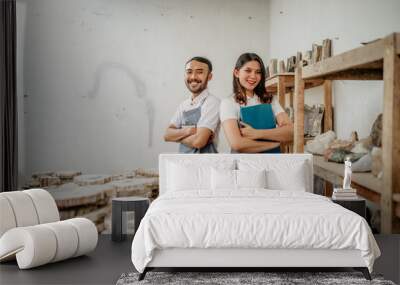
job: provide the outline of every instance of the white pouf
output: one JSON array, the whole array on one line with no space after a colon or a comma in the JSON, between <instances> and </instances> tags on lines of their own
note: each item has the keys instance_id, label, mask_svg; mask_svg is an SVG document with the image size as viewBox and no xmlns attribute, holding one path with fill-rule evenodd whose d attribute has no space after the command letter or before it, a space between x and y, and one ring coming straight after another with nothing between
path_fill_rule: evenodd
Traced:
<instances>
[{"instance_id":1,"label":"white pouf","mask_svg":"<svg viewBox=\"0 0 400 285\"><path fill-rule=\"evenodd\" d=\"M18 265L20 269L26 269L86 254L96 248L98 240L98 234L95 224L91 221L85 218L76 218L63 221L59 221L59 213L55 202L53 198L46 190L40 189L29 189L31 190L8 192L0 193L0 262L10 260L16 258Z\"/></svg>"}]
</instances>

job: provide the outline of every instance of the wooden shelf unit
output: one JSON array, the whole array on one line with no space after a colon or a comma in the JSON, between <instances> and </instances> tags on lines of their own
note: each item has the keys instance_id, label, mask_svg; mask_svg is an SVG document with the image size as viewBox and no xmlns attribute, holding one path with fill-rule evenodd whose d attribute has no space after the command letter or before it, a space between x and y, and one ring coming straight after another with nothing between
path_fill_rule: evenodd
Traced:
<instances>
[{"instance_id":1,"label":"wooden shelf unit","mask_svg":"<svg viewBox=\"0 0 400 285\"><path fill-rule=\"evenodd\" d=\"M290 95L289 107L293 107L293 97L295 72L288 72L286 73L279 73L272 76L266 79L265 84L266 90L268 93L277 94L280 103L282 107L286 108L286 94ZM323 85L325 80L317 79L313 80L308 80L305 86L305 89L313 88L319 86Z\"/></svg>"},{"instance_id":2,"label":"wooden shelf unit","mask_svg":"<svg viewBox=\"0 0 400 285\"><path fill-rule=\"evenodd\" d=\"M383 113L382 148L383 176L382 181L379 183L373 179L375 186L367 185L366 190L372 191L378 195L381 209L381 233L387 234L400 232L400 220L395 213L400 212L399 203L395 204L399 196L400 190L400 33L394 33L384 38L372 43L326 59L310 66L296 68L294 94L295 107L294 140L294 152L300 153L304 152L304 90L307 82L319 79L329 83L333 80L384 80ZM334 173L326 164L315 165L329 172ZM332 94L324 99L331 107L332 99ZM358 183L363 183L361 178Z\"/></svg>"},{"instance_id":3,"label":"wooden shelf unit","mask_svg":"<svg viewBox=\"0 0 400 285\"><path fill-rule=\"evenodd\" d=\"M295 77L295 72L288 72L286 73L279 73L272 76L266 79L265 84L266 91L269 93L276 94L278 98L280 104L284 109L287 106L286 101L286 95L289 94L289 106L293 108L294 104L293 93L294 89ZM325 80L316 79L314 80L308 80L305 85L305 89L313 88L325 84ZM293 142L288 143L281 143L281 153L293 153ZM332 130L332 117L330 112L328 117L324 116L324 131ZM331 84L327 84L327 87L325 87L325 96L331 96L332 90ZM309 140L313 138L304 138L304 140Z\"/></svg>"}]
</instances>

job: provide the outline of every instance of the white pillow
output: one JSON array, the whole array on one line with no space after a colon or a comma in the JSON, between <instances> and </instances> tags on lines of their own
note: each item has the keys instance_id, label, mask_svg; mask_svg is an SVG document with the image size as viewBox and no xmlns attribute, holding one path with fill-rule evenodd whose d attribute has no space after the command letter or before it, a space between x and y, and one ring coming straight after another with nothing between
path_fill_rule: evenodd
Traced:
<instances>
[{"instance_id":1,"label":"white pillow","mask_svg":"<svg viewBox=\"0 0 400 285\"><path fill-rule=\"evenodd\" d=\"M167 191L180 191L197 189L204 190L211 190L211 168L220 169L234 169L235 165L235 161L230 159L231 160L223 160L219 159L204 161L197 159L191 160L180 160L168 161L167 166Z\"/></svg>"},{"instance_id":2,"label":"white pillow","mask_svg":"<svg viewBox=\"0 0 400 285\"><path fill-rule=\"evenodd\" d=\"M266 188L267 180L266 176L266 172L263 168L263 170L236 170L237 182L237 188Z\"/></svg>"},{"instance_id":3,"label":"white pillow","mask_svg":"<svg viewBox=\"0 0 400 285\"><path fill-rule=\"evenodd\" d=\"M290 172L285 172L281 170L277 169L271 169L267 171L267 182L268 180L267 187L268 189L277 190L303 191L307 191L307 187L308 183L307 184L308 177L305 173L305 169L304 163L300 164L296 164L294 168L292 168Z\"/></svg>"},{"instance_id":4,"label":"white pillow","mask_svg":"<svg viewBox=\"0 0 400 285\"><path fill-rule=\"evenodd\" d=\"M236 170L232 170L228 169L224 170L225 169L218 169L212 168L211 171L211 189L213 190L224 189L228 189L232 190L236 189Z\"/></svg>"},{"instance_id":5,"label":"white pillow","mask_svg":"<svg viewBox=\"0 0 400 285\"><path fill-rule=\"evenodd\" d=\"M169 184L168 189L175 191L181 191L193 189L208 189L210 186L210 182L206 177L210 175L210 169L206 167L192 167L179 164L172 162L168 163L168 173L169 171L168 180Z\"/></svg>"},{"instance_id":6,"label":"white pillow","mask_svg":"<svg viewBox=\"0 0 400 285\"><path fill-rule=\"evenodd\" d=\"M249 171L245 170L224 170L212 168L211 173L211 190L228 190L237 190L243 188L266 188L266 174L265 170L253 170Z\"/></svg>"},{"instance_id":7,"label":"white pillow","mask_svg":"<svg viewBox=\"0 0 400 285\"><path fill-rule=\"evenodd\" d=\"M303 159L300 160L296 159L288 159L284 157L278 159L265 157L266 158L254 159L244 159L238 160L238 166L239 170L255 170L266 169L266 188L274 190L306 191L308 191L312 184L310 180L310 172L311 170L308 161Z\"/></svg>"}]
</instances>

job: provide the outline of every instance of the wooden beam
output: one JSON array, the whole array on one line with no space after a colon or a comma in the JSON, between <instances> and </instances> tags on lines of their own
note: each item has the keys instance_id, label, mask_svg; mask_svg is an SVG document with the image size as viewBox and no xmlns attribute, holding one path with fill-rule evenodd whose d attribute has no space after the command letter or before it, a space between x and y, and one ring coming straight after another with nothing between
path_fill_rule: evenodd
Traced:
<instances>
[{"instance_id":1,"label":"wooden beam","mask_svg":"<svg viewBox=\"0 0 400 285\"><path fill-rule=\"evenodd\" d=\"M316 63L309 66L304 67L302 77L303 75L303 79L309 79L324 76L338 72L365 65L366 64L380 60L383 58L384 39L378 41L343 53L326 59L322 61Z\"/></svg>"},{"instance_id":2,"label":"wooden beam","mask_svg":"<svg viewBox=\"0 0 400 285\"><path fill-rule=\"evenodd\" d=\"M294 104L294 95L292 90L290 93L289 91L289 106L293 108Z\"/></svg>"},{"instance_id":3,"label":"wooden beam","mask_svg":"<svg viewBox=\"0 0 400 285\"><path fill-rule=\"evenodd\" d=\"M392 230L393 207L392 196L394 192L400 192L400 143L399 145L400 137L400 59L397 54L395 33L391 37L385 38L384 57L384 98L383 111L382 150L383 170L383 189L381 203L381 233L390 234Z\"/></svg>"},{"instance_id":4,"label":"wooden beam","mask_svg":"<svg viewBox=\"0 0 400 285\"><path fill-rule=\"evenodd\" d=\"M294 107L294 142L293 149L294 153L304 153L304 88L305 84L302 78L302 67L297 67L295 70Z\"/></svg>"},{"instance_id":5,"label":"wooden beam","mask_svg":"<svg viewBox=\"0 0 400 285\"><path fill-rule=\"evenodd\" d=\"M323 79L311 79L313 80L309 80L305 81L305 89L308 89L323 85L325 80Z\"/></svg>"},{"instance_id":6,"label":"wooden beam","mask_svg":"<svg viewBox=\"0 0 400 285\"><path fill-rule=\"evenodd\" d=\"M381 69L367 69L361 68L363 69L351 69L344 71L342 71L320 77L326 80L382 80L383 78L383 70Z\"/></svg>"},{"instance_id":7,"label":"wooden beam","mask_svg":"<svg viewBox=\"0 0 400 285\"><path fill-rule=\"evenodd\" d=\"M328 131L329 130L333 130L333 126L332 117L333 116L332 111L332 81L328 80L327 79L324 83L324 104L325 108L324 113L324 132Z\"/></svg>"},{"instance_id":8,"label":"wooden beam","mask_svg":"<svg viewBox=\"0 0 400 285\"><path fill-rule=\"evenodd\" d=\"M381 196L380 194L370 190L370 189L364 187L354 182L351 183L352 188L356 189L357 191L357 195L361 196L368 200L377 204L378 205L380 205Z\"/></svg>"},{"instance_id":9,"label":"wooden beam","mask_svg":"<svg viewBox=\"0 0 400 285\"><path fill-rule=\"evenodd\" d=\"M324 196L328 197L332 197L333 191L333 184L328 181L325 181L324 186Z\"/></svg>"},{"instance_id":10,"label":"wooden beam","mask_svg":"<svg viewBox=\"0 0 400 285\"><path fill-rule=\"evenodd\" d=\"M285 82L285 78L281 76L279 78L278 76L277 93L278 98L280 105L284 108L285 106L285 95L286 91Z\"/></svg>"}]
</instances>

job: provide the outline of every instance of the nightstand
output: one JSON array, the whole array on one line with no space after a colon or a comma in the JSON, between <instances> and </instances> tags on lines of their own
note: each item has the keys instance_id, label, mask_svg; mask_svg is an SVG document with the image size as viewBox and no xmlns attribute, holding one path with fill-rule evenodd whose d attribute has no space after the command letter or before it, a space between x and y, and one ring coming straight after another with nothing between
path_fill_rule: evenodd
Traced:
<instances>
[{"instance_id":1,"label":"nightstand","mask_svg":"<svg viewBox=\"0 0 400 285\"><path fill-rule=\"evenodd\" d=\"M358 214L365 219L366 217L366 200L362 198L358 197L357 198L349 200L341 199L332 199L333 202L340 205L345 208L354 212Z\"/></svg>"},{"instance_id":2,"label":"nightstand","mask_svg":"<svg viewBox=\"0 0 400 285\"><path fill-rule=\"evenodd\" d=\"M149 206L149 198L138 197L132 196L134 197L120 197L112 199L112 241L123 241L126 237L125 233L127 225L126 224L127 221L123 219L123 213L129 211L134 211L135 223L135 234L140 223L146 212Z\"/></svg>"}]
</instances>

